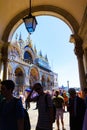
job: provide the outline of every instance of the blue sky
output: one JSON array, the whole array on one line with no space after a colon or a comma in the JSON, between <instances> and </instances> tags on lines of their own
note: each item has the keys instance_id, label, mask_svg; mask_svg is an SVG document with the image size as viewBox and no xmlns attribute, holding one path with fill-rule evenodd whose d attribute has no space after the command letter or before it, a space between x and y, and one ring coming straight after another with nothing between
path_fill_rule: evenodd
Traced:
<instances>
[{"instance_id":1,"label":"blue sky","mask_svg":"<svg viewBox=\"0 0 87 130\"><path fill-rule=\"evenodd\" d=\"M67 81L69 81L69 86L72 87L80 87L79 79L78 68L78 64L76 54L75 56L73 49L74 51L74 44L73 44L69 42L70 36L72 33L68 25L61 20L55 17L51 16L39 16L37 17L36 17L38 24L37 24L35 32L33 32L30 36L30 37L32 41L33 45L35 45L38 51L42 50L42 53L43 57L46 53L47 54L48 60L52 70L57 73L58 73L58 82L59 86L63 86L61 85L67 86ZM21 34L24 41L27 38L28 34L26 29L25 28L24 24L22 24L16 31L14 34L13 39L15 38L16 32L19 36L21 31Z\"/></svg>"}]
</instances>

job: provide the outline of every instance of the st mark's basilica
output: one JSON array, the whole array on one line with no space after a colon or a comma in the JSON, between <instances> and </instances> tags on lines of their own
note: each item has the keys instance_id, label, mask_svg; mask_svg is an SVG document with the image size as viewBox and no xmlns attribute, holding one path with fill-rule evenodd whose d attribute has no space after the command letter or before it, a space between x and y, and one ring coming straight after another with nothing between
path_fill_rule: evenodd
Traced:
<instances>
[{"instance_id":1,"label":"st mark's basilica","mask_svg":"<svg viewBox=\"0 0 87 130\"><path fill-rule=\"evenodd\" d=\"M17 94L24 91L26 87L27 88L31 88L33 84L37 81L39 81L43 86L44 90L49 89L47 90L52 90L53 88L58 87L58 74L52 71L50 66L49 63L48 59L47 54L44 56L43 57L41 49L40 51L37 50L35 45L33 45L32 40L31 40L29 35L24 42L24 40L22 38L21 32L19 36L17 35L14 41L9 45L8 52L8 66L7 64L8 69L7 73L8 79L10 79L14 81L16 85L15 92L17 92Z\"/></svg>"}]
</instances>

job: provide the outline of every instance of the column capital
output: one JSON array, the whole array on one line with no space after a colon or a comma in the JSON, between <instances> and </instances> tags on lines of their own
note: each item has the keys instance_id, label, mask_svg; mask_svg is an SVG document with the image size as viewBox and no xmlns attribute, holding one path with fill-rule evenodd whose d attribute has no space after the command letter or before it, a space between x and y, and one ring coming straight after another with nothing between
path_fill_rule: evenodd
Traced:
<instances>
[{"instance_id":1,"label":"column capital","mask_svg":"<svg viewBox=\"0 0 87 130\"><path fill-rule=\"evenodd\" d=\"M77 58L83 58L84 50L83 52L82 44L78 43L75 44L74 53L76 54Z\"/></svg>"},{"instance_id":2,"label":"column capital","mask_svg":"<svg viewBox=\"0 0 87 130\"><path fill-rule=\"evenodd\" d=\"M79 43L82 44L83 42L82 38L77 34L71 34L70 38L70 42L75 44Z\"/></svg>"},{"instance_id":3,"label":"column capital","mask_svg":"<svg viewBox=\"0 0 87 130\"><path fill-rule=\"evenodd\" d=\"M73 42L75 46L74 51L75 55L76 53L77 58L83 58L83 56L84 52L82 47L83 41L79 35L77 34L72 34L70 38L70 42Z\"/></svg>"}]
</instances>

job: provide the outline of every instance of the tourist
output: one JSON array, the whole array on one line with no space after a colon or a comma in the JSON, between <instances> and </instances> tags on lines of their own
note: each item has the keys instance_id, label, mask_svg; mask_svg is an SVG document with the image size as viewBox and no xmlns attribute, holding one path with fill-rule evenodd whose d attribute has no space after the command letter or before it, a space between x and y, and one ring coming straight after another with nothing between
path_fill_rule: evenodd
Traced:
<instances>
[{"instance_id":1,"label":"tourist","mask_svg":"<svg viewBox=\"0 0 87 130\"><path fill-rule=\"evenodd\" d=\"M83 92L84 96L85 103L86 105L86 109L84 117L83 125L83 129L81 130L87 130L87 88L84 88Z\"/></svg>"},{"instance_id":2,"label":"tourist","mask_svg":"<svg viewBox=\"0 0 87 130\"><path fill-rule=\"evenodd\" d=\"M15 87L15 85L13 81L11 80L5 80L1 82L1 93L5 98L2 102L1 104L0 102L0 130L24 130L24 112L22 102L20 99L15 99L17 98L13 97L13 91Z\"/></svg>"},{"instance_id":3,"label":"tourist","mask_svg":"<svg viewBox=\"0 0 87 130\"><path fill-rule=\"evenodd\" d=\"M56 108L56 122L58 130L60 130L60 126L59 119L61 119L62 126L62 130L65 130L64 125L63 117L64 109L64 98L61 96L59 91L55 91L55 96L53 98L53 102Z\"/></svg>"},{"instance_id":4,"label":"tourist","mask_svg":"<svg viewBox=\"0 0 87 130\"><path fill-rule=\"evenodd\" d=\"M30 96L28 96L27 101L31 102L34 101L32 102L37 102L38 115L38 119L36 127L36 130L52 130L52 121L53 115L52 111L53 113L52 109L53 111L52 107L53 108L52 104L53 106L51 96L52 95L44 93L43 89L40 83L38 83L34 84L34 85L31 92ZM38 95L32 98L31 97L33 90L37 92L38 94ZM49 110L45 109L47 108L47 106L46 102L45 97L47 94L47 98L48 106Z\"/></svg>"},{"instance_id":5,"label":"tourist","mask_svg":"<svg viewBox=\"0 0 87 130\"><path fill-rule=\"evenodd\" d=\"M66 91L63 91L64 104L64 111L67 112L68 99L69 99L67 95Z\"/></svg>"},{"instance_id":6,"label":"tourist","mask_svg":"<svg viewBox=\"0 0 87 130\"><path fill-rule=\"evenodd\" d=\"M84 101L85 100L81 98L76 94L76 90L74 88L70 88L68 91L69 93L69 97L70 95L69 100L68 109L70 117L69 116L70 120L70 130L82 130L83 123L84 117L86 106Z\"/></svg>"}]
</instances>

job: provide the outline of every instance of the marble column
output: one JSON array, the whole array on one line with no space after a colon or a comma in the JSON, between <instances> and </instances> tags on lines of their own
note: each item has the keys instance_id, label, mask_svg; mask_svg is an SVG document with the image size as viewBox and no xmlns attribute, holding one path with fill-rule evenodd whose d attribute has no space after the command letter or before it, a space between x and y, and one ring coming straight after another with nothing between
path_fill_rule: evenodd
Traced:
<instances>
[{"instance_id":1,"label":"marble column","mask_svg":"<svg viewBox=\"0 0 87 130\"><path fill-rule=\"evenodd\" d=\"M74 42L75 46L74 50L76 57L77 55L78 64L79 74L80 84L81 90L83 90L85 86L86 87L87 87L86 80L85 71L83 61L83 56L84 52L82 46L83 42L81 38L76 34L72 35L71 34L72 40Z\"/></svg>"},{"instance_id":2,"label":"marble column","mask_svg":"<svg viewBox=\"0 0 87 130\"><path fill-rule=\"evenodd\" d=\"M2 56L3 68L3 80L6 80L7 79L7 75L8 65L8 51L9 43L4 43L3 47L2 48Z\"/></svg>"},{"instance_id":3,"label":"marble column","mask_svg":"<svg viewBox=\"0 0 87 130\"><path fill-rule=\"evenodd\" d=\"M85 67L86 73L87 71L87 47L85 47L84 50L84 57Z\"/></svg>"},{"instance_id":4,"label":"marble column","mask_svg":"<svg viewBox=\"0 0 87 130\"><path fill-rule=\"evenodd\" d=\"M3 72L2 59L2 44L0 44L0 80L4 79L2 78L3 76Z\"/></svg>"},{"instance_id":5,"label":"marble column","mask_svg":"<svg viewBox=\"0 0 87 130\"><path fill-rule=\"evenodd\" d=\"M85 66L86 78L86 84L87 82L87 46L84 50L84 60Z\"/></svg>"}]
</instances>

